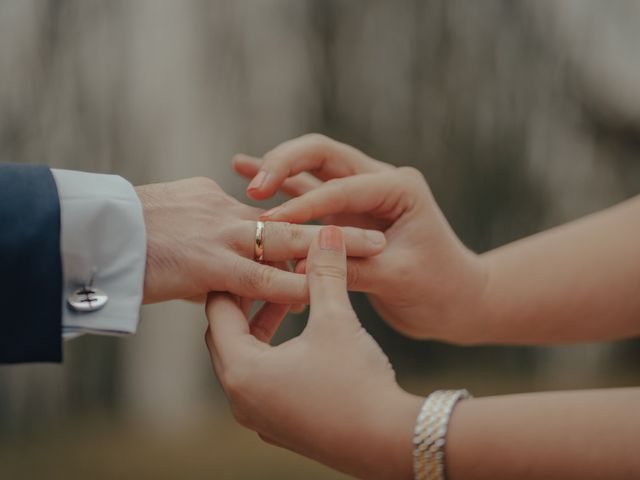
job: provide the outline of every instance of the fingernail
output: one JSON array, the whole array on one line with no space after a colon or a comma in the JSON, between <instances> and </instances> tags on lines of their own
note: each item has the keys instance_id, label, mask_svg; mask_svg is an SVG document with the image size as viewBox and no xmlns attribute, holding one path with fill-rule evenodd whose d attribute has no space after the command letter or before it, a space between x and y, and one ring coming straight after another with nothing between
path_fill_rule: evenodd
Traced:
<instances>
[{"instance_id":1,"label":"fingernail","mask_svg":"<svg viewBox=\"0 0 640 480\"><path fill-rule=\"evenodd\" d=\"M342 232L339 227L333 226L326 226L328 227L323 227L320 231L319 245L322 250L342 251Z\"/></svg>"},{"instance_id":2,"label":"fingernail","mask_svg":"<svg viewBox=\"0 0 640 480\"><path fill-rule=\"evenodd\" d=\"M268 176L267 172L263 171L260 171L252 180L249 185L248 184L247 190L258 190L262 188L266 181Z\"/></svg>"},{"instance_id":3,"label":"fingernail","mask_svg":"<svg viewBox=\"0 0 640 480\"><path fill-rule=\"evenodd\" d=\"M306 305L302 304L298 305L295 305L291 306L290 311L291 313L298 314L303 313L306 309Z\"/></svg>"},{"instance_id":4,"label":"fingernail","mask_svg":"<svg viewBox=\"0 0 640 480\"><path fill-rule=\"evenodd\" d=\"M378 246L383 245L386 241L385 235L381 232L376 230L366 230L365 233L366 238L373 244Z\"/></svg>"},{"instance_id":5,"label":"fingernail","mask_svg":"<svg viewBox=\"0 0 640 480\"><path fill-rule=\"evenodd\" d=\"M280 210L280 207L275 207L273 208L268 210L260 214L259 218L261 219L265 219L271 217L277 212Z\"/></svg>"},{"instance_id":6,"label":"fingernail","mask_svg":"<svg viewBox=\"0 0 640 480\"><path fill-rule=\"evenodd\" d=\"M298 274L305 274L306 272L306 261L302 260L295 265L294 272Z\"/></svg>"}]
</instances>

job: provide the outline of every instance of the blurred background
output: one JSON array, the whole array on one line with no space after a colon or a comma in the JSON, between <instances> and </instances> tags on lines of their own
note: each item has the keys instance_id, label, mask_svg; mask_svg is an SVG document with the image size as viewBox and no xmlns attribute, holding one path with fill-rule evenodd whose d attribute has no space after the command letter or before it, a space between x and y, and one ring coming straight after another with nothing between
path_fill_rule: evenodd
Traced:
<instances>
[{"instance_id":1,"label":"blurred background","mask_svg":"<svg viewBox=\"0 0 640 480\"><path fill-rule=\"evenodd\" d=\"M553 0L510 1L412 0L135 0L1 0L0 5L0 161L44 163L57 167L117 173L138 184L203 175L212 177L227 191L244 201L244 182L231 173L230 158L237 151L260 155L282 141L309 132L321 132L354 145L380 160L400 165L414 165L424 172L450 223L469 247L483 251L613 204L640 192L640 3L635 1ZM235 425L211 369L203 338L205 325L202 307L177 302L143 308L139 334L131 338L84 337L66 344L64 365L0 367L0 479L206 479L345 478L309 461L262 443L257 436ZM435 388L466 386L477 395L559 389L639 385L640 342L630 341L608 344L530 348L497 347L465 348L405 339L384 326L361 296L353 296L362 320L392 359L403 387L424 395ZM306 318L302 315L289 318L279 334L279 342L300 331Z\"/></svg>"}]
</instances>

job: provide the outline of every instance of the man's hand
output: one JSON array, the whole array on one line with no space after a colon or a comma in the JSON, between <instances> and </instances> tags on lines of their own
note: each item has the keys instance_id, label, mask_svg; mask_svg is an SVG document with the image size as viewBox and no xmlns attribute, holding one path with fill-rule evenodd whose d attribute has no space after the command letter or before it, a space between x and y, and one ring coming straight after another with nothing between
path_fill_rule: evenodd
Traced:
<instances>
[{"instance_id":1,"label":"man's hand","mask_svg":"<svg viewBox=\"0 0 640 480\"><path fill-rule=\"evenodd\" d=\"M227 291L248 298L287 304L307 303L308 297L305 277L288 271L286 260L305 258L310 244L320 227L267 223L265 229L264 260L271 265L254 262L256 222L261 210L244 205L224 193L215 182L207 178L195 178L173 182L135 187L142 204L147 236L147 259L144 287L144 304L174 299L204 298L209 291ZM349 254L355 256L368 256L377 254L384 248L385 238L380 232L345 227L344 232Z\"/></svg>"}]
</instances>

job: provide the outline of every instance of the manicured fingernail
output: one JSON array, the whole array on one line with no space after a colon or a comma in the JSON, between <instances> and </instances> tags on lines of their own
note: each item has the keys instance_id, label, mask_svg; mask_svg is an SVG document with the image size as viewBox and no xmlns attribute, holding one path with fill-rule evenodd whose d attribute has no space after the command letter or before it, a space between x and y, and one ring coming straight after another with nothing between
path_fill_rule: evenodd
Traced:
<instances>
[{"instance_id":1,"label":"manicured fingernail","mask_svg":"<svg viewBox=\"0 0 640 480\"><path fill-rule=\"evenodd\" d=\"M290 311L291 313L298 314L303 313L306 309L306 305L302 304L298 305L295 305L291 306Z\"/></svg>"},{"instance_id":2,"label":"manicured fingernail","mask_svg":"<svg viewBox=\"0 0 640 480\"><path fill-rule=\"evenodd\" d=\"M274 214L280 210L280 207L275 207L262 213L259 217L261 219L265 219L274 216Z\"/></svg>"},{"instance_id":3,"label":"manicured fingernail","mask_svg":"<svg viewBox=\"0 0 640 480\"><path fill-rule=\"evenodd\" d=\"M260 171L252 180L249 185L248 184L247 190L251 191L252 190L258 190L262 188L266 181L268 176L267 172L263 171Z\"/></svg>"},{"instance_id":4,"label":"manicured fingernail","mask_svg":"<svg viewBox=\"0 0 640 480\"><path fill-rule=\"evenodd\" d=\"M319 244L320 248L324 250L341 251L343 242L342 237L342 233L341 229L335 226L328 226L322 228L320 232Z\"/></svg>"},{"instance_id":5,"label":"manicured fingernail","mask_svg":"<svg viewBox=\"0 0 640 480\"><path fill-rule=\"evenodd\" d=\"M366 230L365 233L366 238L374 245L378 246L383 245L386 241L385 235L381 232L376 230Z\"/></svg>"}]
</instances>

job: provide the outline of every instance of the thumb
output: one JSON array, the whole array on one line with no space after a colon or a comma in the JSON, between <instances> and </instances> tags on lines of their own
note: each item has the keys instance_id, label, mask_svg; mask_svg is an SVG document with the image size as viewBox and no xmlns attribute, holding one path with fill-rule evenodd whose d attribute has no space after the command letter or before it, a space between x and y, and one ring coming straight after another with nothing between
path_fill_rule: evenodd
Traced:
<instances>
[{"instance_id":1,"label":"thumb","mask_svg":"<svg viewBox=\"0 0 640 480\"><path fill-rule=\"evenodd\" d=\"M326 226L321 229L318 237L311 245L307 260L307 275L310 298L310 312L309 325L319 322L324 324L344 321L345 315L354 316L347 292L347 264L345 247L341 229L334 226Z\"/></svg>"},{"instance_id":2,"label":"thumb","mask_svg":"<svg viewBox=\"0 0 640 480\"><path fill-rule=\"evenodd\" d=\"M222 293L209 293L206 306L206 314L208 318L209 326L206 337L207 345L211 353L217 357L223 366L235 363L249 349L260 343L251 335L248 321L241 304L241 300L228 294Z\"/></svg>"}]
</instances>

